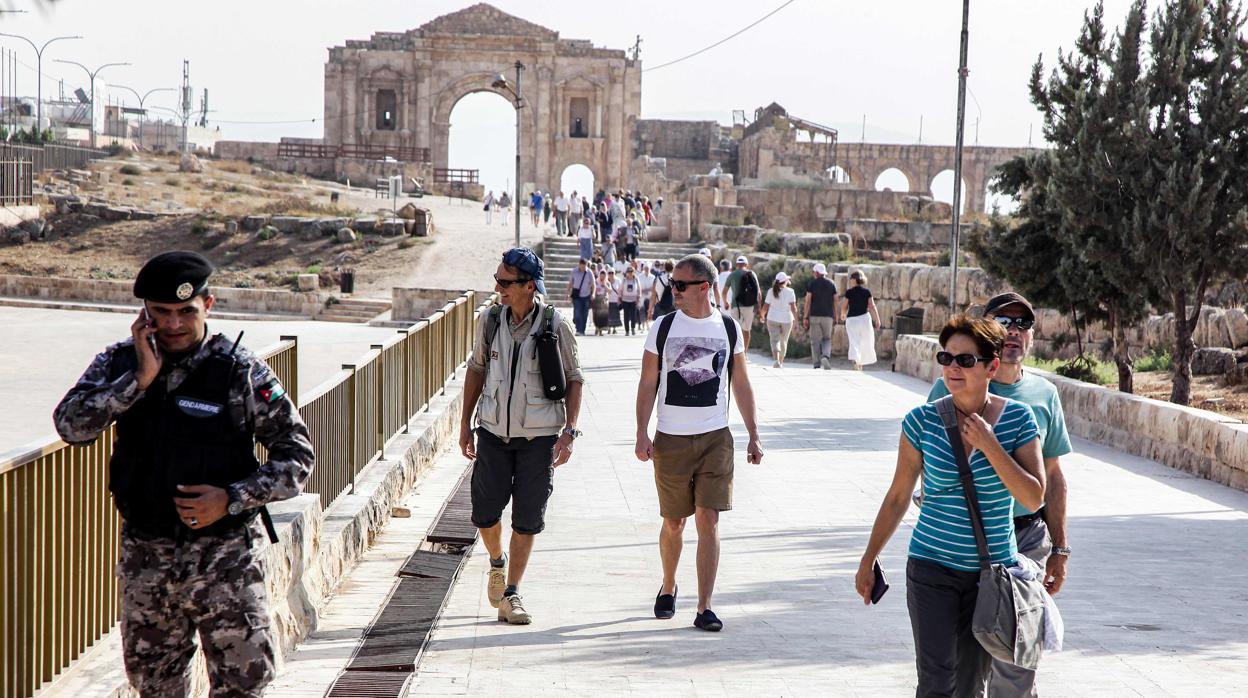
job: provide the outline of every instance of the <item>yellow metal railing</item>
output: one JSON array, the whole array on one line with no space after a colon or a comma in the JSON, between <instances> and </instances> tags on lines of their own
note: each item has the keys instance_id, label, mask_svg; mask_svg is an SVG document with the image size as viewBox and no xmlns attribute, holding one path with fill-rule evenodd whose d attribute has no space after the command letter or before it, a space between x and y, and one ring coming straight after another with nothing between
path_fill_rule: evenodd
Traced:
<instances>
[{"instance_id":1,"label":"yellow metal railing","mask_svg":"<svg viewBox=\"0 0 1248 698\"><path fill-rule=\"evenodd\" d=\"M118 620L118 583L114 573L119 551L120 522L106 486L114 436L112 426L90 445L75 448L58 440L0 462L0 698L30 697L108 632ZM426 319L398 332L396 338L379 345L311 392L298 408L309 428L318 462L304 490L318 494L325 508L352 486L357 475L440 392L470 351L477 316L493 299L474 308L475 293L468 291ZM259 352L298 403L297 338L284 336L278 344Z\"/></svg>"}]
</instances>

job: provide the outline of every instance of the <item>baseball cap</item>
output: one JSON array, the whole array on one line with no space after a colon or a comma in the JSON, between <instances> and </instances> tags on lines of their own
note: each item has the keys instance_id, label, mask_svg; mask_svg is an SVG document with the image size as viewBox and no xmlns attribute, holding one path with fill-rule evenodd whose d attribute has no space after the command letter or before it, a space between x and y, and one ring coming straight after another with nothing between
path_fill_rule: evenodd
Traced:
<instances>
[{"instance_id":1,"label":"baseball cap","mask_svg":"<svg viewBox=\"0 0 1248 698\"><path fill-rule=\"evenodd\" d=\"M790 278L785 272L781 271L775 275L775 280L782 283L787 282Z\"/></svg>"},{"instance_id":2,"label":"baseball cap","mask_svg":"<svg viewBox=\"0 0 1248 698\"><path fill-rule=\"evenodd\" d=\"M545 296L546 292L544 284L544 265L541 259L529 248L518 247L508 250L502 257L503 264L516 268L534 281L537 291Z\"/></svg>"},{"instance_id":3,"label":"baseball cap","mask_svg":"<svg viewBox=\"0 0 1248 698\"><path fill-rule=\"evenodd\" d=\"M984 313L985 317L990 317L997 312L1010 305L1020 305L1027 311L1027 318L1033 321L1035 320L1035 316L1033 307L1024 297L1017 293L1013 292L1007 292L995 296L989 299L985 307Z\"/></svg>"},{"instance_id":4,"label":"baseball cap","mask_svg":"<svg viewBox=\"0 0 1248 698\"><path fill-rule=\"evenodd\" d=\"M816 263L813 267L813 272L817 274L826 275L827 271L826 265L822 263Z\"/></svg>"},{"instance_id":5,"label":"baseball cap","mask_svg":"<svg viewBox=\"0 0 1248 698\"><path fill-rule=\"evenodd\" d=\"M710 257L711 253L709 249L704 247L704 248L699 249L698 253L702 255Z\"/></svg>"},{"instance_id":6,"label":"baseball cap","mask_svg":"<svg viewBox=\"0 0 1248 698\"><path fill-rule=\"evenodd\" d=\"M736 258L736 264L748 264L748 259L743 255L741 255Z\"/></svg>"}]
</instances>

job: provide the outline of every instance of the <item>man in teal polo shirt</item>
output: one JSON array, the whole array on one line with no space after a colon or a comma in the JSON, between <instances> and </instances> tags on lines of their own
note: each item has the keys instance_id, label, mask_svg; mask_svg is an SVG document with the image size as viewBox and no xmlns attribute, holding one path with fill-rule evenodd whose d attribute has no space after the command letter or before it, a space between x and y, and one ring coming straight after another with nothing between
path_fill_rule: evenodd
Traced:
<instances>
[{"instance_id":1,"label":"man in teal polo shirt","mask_svg":"<svg viewBox=\"0 0 1248 698\"><path fill-rule=\"evenodd\" d=\"M1045 567L1045 585L1051 594L1056 594L1064 583L1070 551L1066 534L1066 511L1067 485L1060 466L1060 457L1072 452L1059 395L1054 385L1042 377L1023 371L1023 361L1030 349L1034 335L1035 316L1031 304L1021 295L1012 292L993 296L985 306L984 317L994 319L1006 328L1007 336L999 368L989 386L990 393L1022 402L1031 408L1038 424L1046 475L1045 504L1035 513L1015 502L1014 521L1018 551ZM988 689L991 696L1037 696L1034 671L994 660ZM927 399L931 402L950 394L941 378L932 386Z\"/></svg>"}]
</instances>

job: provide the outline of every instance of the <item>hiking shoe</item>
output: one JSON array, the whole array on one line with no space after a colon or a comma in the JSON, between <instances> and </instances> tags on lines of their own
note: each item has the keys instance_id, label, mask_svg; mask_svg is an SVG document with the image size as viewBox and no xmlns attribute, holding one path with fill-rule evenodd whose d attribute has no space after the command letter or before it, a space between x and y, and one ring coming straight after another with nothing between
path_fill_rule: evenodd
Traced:
<instances>
[{"instance_id":1,"label":"hiking shoe","mask_svg":"<svg viewBox=\"0 0 1248 698\"><path fill-rule=\"evenodd\" d=\"M498 615L498 620L513 624L523 625L532 623L532 618L523 605L522 599L519 594L512 594L502 598L499 606Z\"/></svg>"},{"instance_id":2,"label":"hiking shoe","mask_svg":"<svg viewBox=\"0 0 1248 698\"><path fill-rule=\"evenodd\" d=\"M489 571L488 588L488 598L492 607L499 608L506 587L505 566L497 567L491 566Z\"/></svg>"},{"instance_id":3,"label":"hiking shoe","mask_svg":"<svg viewBox=\"0 0 1248 698\"><path fill-rule=\"evenodd\" d=\"M772 369L773 368L780 368L781 364L777 361L773 361Z\"/></svg>"},{"instance_id":4,"label":"hiking shoe","mask_svg":"<svg viewBox=\"0 0 1248 698\"><path fill-rule=\"evenodd\" d=\"M655 617L661 619L669 619L673 617L675 613L675 603L676 595L678 591L678 586L671 594L663 594L661 589L655 600L654 611Z\"/></svg>"},{"instance_id":5,"label":"hiking shoe","mask_svg":"<svg viewBox=\"0 0 1248 698\"><path fill-rule=\"evenodd\" d=\"M832 366L831 362L829 358L825 356L821 358L820 362L820 366L825 370L831 370Z\"/></svg>"},{"instance_id":6,"label":"hiking shoe","mask_svg":"<svg viewBox=\"0 0 1248 698\"><path fill-rule=\"evenodd\" d=\"M724 625L711 609L707 608L706 610L695 615L694 626L700 629L715 632L720 631Z\"/></svg>"}]
</instances>

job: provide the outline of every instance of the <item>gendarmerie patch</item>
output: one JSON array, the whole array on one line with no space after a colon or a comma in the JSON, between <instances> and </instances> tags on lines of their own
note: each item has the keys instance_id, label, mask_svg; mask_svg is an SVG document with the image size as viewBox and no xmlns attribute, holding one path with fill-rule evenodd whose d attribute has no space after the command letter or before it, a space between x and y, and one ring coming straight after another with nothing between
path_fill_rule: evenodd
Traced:
<instances>
[{"instance_id":1,"label":"gendarmerie patch","mask_svg":"<svg viewBox=\"0 0 1248 698\"><path fill-rule=\"evenodd\" d=\"M187 397L177 397L175 403L179 409L190 416L204 418L218 415L222 409L222 405L193 398Z\"/></svg>"}]
</instances>

